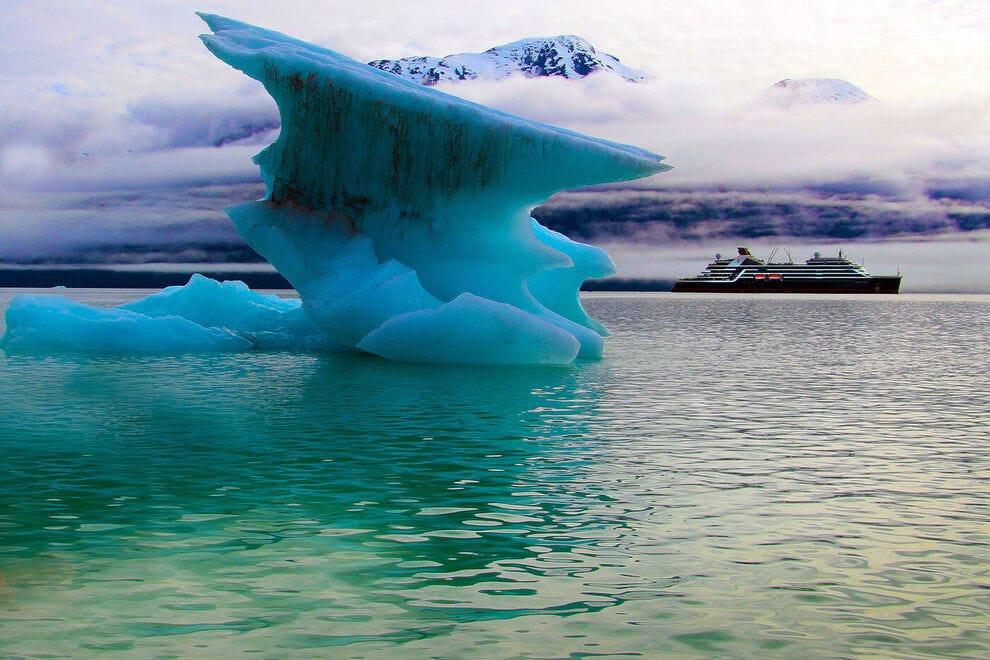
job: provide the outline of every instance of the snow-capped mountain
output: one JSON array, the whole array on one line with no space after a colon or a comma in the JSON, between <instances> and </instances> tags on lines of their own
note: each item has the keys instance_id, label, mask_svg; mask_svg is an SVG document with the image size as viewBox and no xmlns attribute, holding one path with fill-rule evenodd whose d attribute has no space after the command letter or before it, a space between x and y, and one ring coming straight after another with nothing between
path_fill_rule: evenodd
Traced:
<instances>
[{"instance_id":1,"label":"snow-capped mountain","mask_svg":"<svg viewBox=\"0 0 990 660\"><path fill-rule=\"evenodd\" d=\"M765 90L765 95L772 103L785 108L795 105L814 104L856 104L876 100L858 87L842 79L784 79Z\"/></svg>"},{"instance_id":2,"label":"snow-capped mountain","mask_svg":"<svg viewBox=\"0 0 990 660\"><path fill-rule=\"evenodd\" d=\"M421 56L390 60L385 59L368 62L371 66L403 77L414 82L429 86L444 81L505 78L521 72L526 77L541 77L558 76L568 78L581 78L598 71L607 71L633 82L643 81L648 77L646 73L625 66L614 56L597 50L585 39L571 34L553 37L524 39L490 49L482 53L463 53L439 57Z\"/></svg>"}]
</instances>

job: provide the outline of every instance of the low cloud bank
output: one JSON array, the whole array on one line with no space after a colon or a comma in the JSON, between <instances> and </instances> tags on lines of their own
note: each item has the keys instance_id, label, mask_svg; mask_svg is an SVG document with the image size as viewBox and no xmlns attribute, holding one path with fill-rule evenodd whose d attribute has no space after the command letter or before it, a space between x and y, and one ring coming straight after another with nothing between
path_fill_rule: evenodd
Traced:
<instances>
[{"instance_id":1,"label":"low cloud bank","mask_svg":"<svg viewBox=\"0 0 990 660\"><path fill-rule=\"evenodd\" d=\"M244 243L221 209L233 202L255 200L264 194L264 187L260 182L225 185L185 185L172 187L66 192L36 192L18 197L0 196L0 262L11 264L117 264L167 262L219 263L256 261L260 258Z\"/></svg>"},{"instance_id":2,"label":"low cloud bank","mask_svg":"<svg viewBox=\"0 0 990 660\"><path fill-rule=\"evenodd\" d=\"M644 246L705 244L761 239L900 241L935 235L977 236L990 225L990 106L986 94L894 107L881 100L854 106L806 106L785 111L764 102L758 90L728 91L707 80L669 75L640 85L600 74L578 81L515 78L505 81L440 86L441 90L524 116L612 140L644 146L666 155L673 171L634 183L559 194L534 213L540 221L576 238L598 243L620 241ZM147 261L243 261L250 256L221 209L262 196L263 187L251 157L278 134L278 112L259 86L154 94L136 99L118 111L103 107L99 99L50 89L32 98L45 107L6 100L6 124L0 131L0 261L15 263L140 263Z\"/></svg>"},{"instance_id":3,"label":"low cloud bank","mask_svg":"<svg viewBox=\"0 0 990 660\"><path fill-rule=\"evenodd\" d=\"M729 92L711 81L670 76L637 85L597 73L574 85L566 81L517 78L499 82L476 81L468 85L445 84L442 89L507 111L609 139L640 145L665 155L675 169L641 183L639 187L687 189L720 188L808 187L853 180L883 180L887 186L909 194L922 180L938 178L990 180L990 94L980 89L970 96L923 101L894 105L884 100L855 104L811 104L782 109L764 96L761 89Z\"/></svg>"},{"instance_id":4,"label":"low cloud bank","mask_svg":"<svg viewBox=\"0 0 990 660\"><path fill-rule=\"evenodd\" d=\"M704 241L718 239L752 239L770 237L873 240L909 236L971 231L990 228L990 199L972 201L940 195L903 199L871 193L866 195L817 189L790 191L721 191L633 190L626 189L559 193L533 213L542 224L578 239L594 241L618 238L656 244L672 241Z\"/></svg>"}]
</instances>

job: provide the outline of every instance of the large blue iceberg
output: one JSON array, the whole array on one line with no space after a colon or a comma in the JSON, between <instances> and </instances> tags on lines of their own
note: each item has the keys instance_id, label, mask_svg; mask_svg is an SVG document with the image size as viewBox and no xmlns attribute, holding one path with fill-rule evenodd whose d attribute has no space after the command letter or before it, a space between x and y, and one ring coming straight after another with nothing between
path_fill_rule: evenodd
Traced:
<instances>
[{"instance_id":1,"label":"large blue iceberg","mask_svg":"<svg viewBox=\"0 0 990 660\"><path fill-rule=\"evenodd\" d=\"M264 84L278 105L283 125L278 139L255 157L268 191L265 199L226 209L242 237L288 279L301 297L303 313L319 330L305 334L313 345L339 345L402 361L472 363L563 363L601 356L605 329L586 314L577 297L582 281L615 271L608 254L541 226L530 217L530 210L561 189L644 177L668 169L659 155L519 118L427 88L286 35L214 15L200 14L214 33L200 38L218 58ZM236 329L214 317L205 328L224 328L262 347L256 327ZM176 313L194 323L195 309ZM8 322L8 336L24 324ZM17 337L4 339L8 347L17 345Z\"/></svg>"}]
</instances>

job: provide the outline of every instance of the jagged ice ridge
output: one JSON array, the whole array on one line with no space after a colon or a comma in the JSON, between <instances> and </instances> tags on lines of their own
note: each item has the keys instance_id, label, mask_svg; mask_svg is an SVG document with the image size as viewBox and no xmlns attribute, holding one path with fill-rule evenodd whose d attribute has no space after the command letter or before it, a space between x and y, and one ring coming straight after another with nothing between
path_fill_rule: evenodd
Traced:
<instances>
[{"instance_id":1,"label":"jagged ice ridge","mask_svg":"<svg viewBox=\"0 0 990 660\"><path fill-rule=\"evenodd\" d=\"M656 154L533 122L438 92L288 36L215 15L200 14L214 33L200 38L218 58L262 83L278 104L282 127L277 140L255 157L268 191L265 199L226 209L240 234L291 282L302 302L259 297L239 283L217 283L201 278L127 306L107 310L82 306L62 298L21 296L12 301L7 314L8 331L0 344L8 350L233 350L291 346L359 350L401 361L465 363L569 363L577 357L599 358L607 331L585 313L577 299L581 281L613 272L612 260L600 249L574 242L529 218L529 210L559 190L597 183L633 179L669 169Z\"/></svg>"},{"instance_id":2,"label":"jagged ice ridge","mask_svg":"<svg viewBox=\"0 0 990 660\"><path fill-rule=\"evenodd\" d=\"M371 61L369 65L405 78L419 84L431 86L440 82L482 79L500 79L519 74L529 77L548 77L581 78L596 72L610 72L634 83L648 79L647 73L623 65L616 57L598 50L584 38L573 35L562 35L553 37L524 39L489 49L482 53L464 53L448 55L444 57L416 56L397 59L382 59Z\"/></svg>"}]
</instances>

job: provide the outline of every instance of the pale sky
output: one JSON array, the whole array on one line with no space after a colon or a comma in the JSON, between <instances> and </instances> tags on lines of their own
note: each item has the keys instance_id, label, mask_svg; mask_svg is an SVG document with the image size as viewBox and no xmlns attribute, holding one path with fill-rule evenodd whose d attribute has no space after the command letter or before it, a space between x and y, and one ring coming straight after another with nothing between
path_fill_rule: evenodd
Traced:
<instances>
[{"instance_id":1,"label":"pale sky","mask_svg":"<svg viewBox=\"0 0 990 660\"><path fill-rule=\"evenodd\" d=\"M475 51L526 36L577 33L626 62L660 77L689 77L744 89L760 89L782 78L842 77L885 99L981 94L990 57L990 4L984 1L880 0L803 0L797 3L774 0L691 0L610 2L578 0L421 1L367 0L356 2L282 1L105 1L87 5L72 1L7 0L0 9L3 38L0 74L4 83L26 92L57 85L73 94L97 94L109 99L133 98L154 88L197 87L206 66L214 78L219 68L194 37L204 30L194 10L219 13L325 45L357 59Z\"/></svg>"},{"instance_id":2,"label":"pale sky","mask_svg":"<svg viewBox=\"0 0 990 660\"><path fill-rule=\"evenodd\" d=\"M844 78L894 108L916 111L946 107L981 108L990 104L985 74L990 68L990 4L984 0L804 0L800 2L691 0L609 2L578 0L419 1L365 0L358 2L280 1L104 1L89 5L69 0L7 0L0 9L0 88L5 125L0 130L0 147L46 145L71 149L74 144L91 149L128 148L128 141L142 137L121 133L148 128L118 123L135 104L163 98L215 106L257 87L213 58L196 38L205 28L193 11L219 13L316 42L363 61L375 58L476 51L527 36L577 33L629 65L651 73L675 103L679 91L689 98L685 113L701 94L728 108L783 78ZM554 120L552 111L539 119Z\"/></svg>"}]
</instances>

